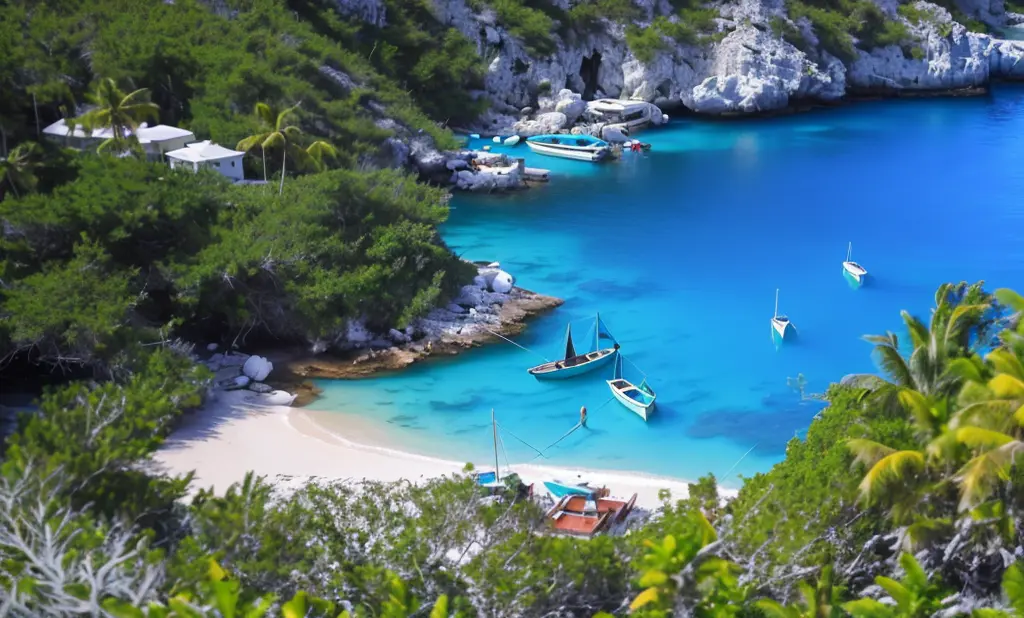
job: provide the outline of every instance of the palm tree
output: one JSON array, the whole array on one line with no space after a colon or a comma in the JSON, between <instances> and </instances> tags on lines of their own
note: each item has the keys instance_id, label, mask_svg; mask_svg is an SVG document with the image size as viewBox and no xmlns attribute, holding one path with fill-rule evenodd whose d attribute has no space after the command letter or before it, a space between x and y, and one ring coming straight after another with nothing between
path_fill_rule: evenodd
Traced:
<instances>
[{"instance_id":1,"label":"palm tree","mask_svg":"<svg viewBox=\"0 0 1024 618\"><path fill-rule=\"evenodd\" d=\"M0 190L4 185L9 186L15 197L20 197L19 189L27 191L34 189L38 181L32 171L41 166L41 148L36 142L26 142L16 147L5 157L0 160Z\"/></svg>"},{"instance_id":2,"label":"palm tree","mask_svg":"<svg viewBox=\"0 0 1024 618\"><path fill-rule=\"evenodd\" d=\"M102 128L110 128L113 135L99 146L98 151L105 151L111 149L117 154L133 149L138 143L136 133L142 121L151 120L156 121L159 116L159 107L148 100L148 89L139 89L127 94L120 90L112 79L106 78L100 80L94 93L87 98L97 106L69 123L82 126L90 131Z\"/></svg>"},{"instance_id":3,"label":"palm tree","mask_svg":"<svg viewBox=\"0 0 1024 618\"><path fill-rule=\"evenodd\" d=\"M284 177L286 172L287 157L290 152L300 165L307 160L309 155L296 143L297 137L303 133L297 126L288 124L289 116L298 108L300 104L287 108L276 113L266 103L256 103L255 113L266 131L248 137L242 140L237 144L236 149L248 152L259 145L263 151L264 161L264 175L266 179L265 153L267 149L280 149L282 153L282 169L279 190L279 194L283 192Z\"/></svg>"},{"instance_id":4,"label":"palm tree","mask_svg":"<svg viewBox=\"0 0 1024 618\"><path fill-rule=\"evenodd\" d=\"M310 161L317 171L321 171L325 168L324 160L326 156L332 159L337 158L338 152L336 148L328 142L321 140L317 140L307 147L306 152Z\"/></svg>"}]
</instances>

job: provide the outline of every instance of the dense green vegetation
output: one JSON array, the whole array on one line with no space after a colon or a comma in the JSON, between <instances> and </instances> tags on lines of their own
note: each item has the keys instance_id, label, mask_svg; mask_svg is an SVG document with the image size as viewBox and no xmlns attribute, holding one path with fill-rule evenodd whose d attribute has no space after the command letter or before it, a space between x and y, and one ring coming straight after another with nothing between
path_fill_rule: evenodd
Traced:
<instances>
[{"instance_id":1,"label":"dense green vegetation","mask_svg":"<svg viewBox=\"0 0 1024 618\"><path fill-rule=\"evenodd\" d=\"M870 337L885 377L858 376L827 391L828 406L812 423L805 440L792 440L783 463L746 481L735 500L722 501L712 476L691 485L689 498L673 501L668 495L659 513L624 536L580 540L537 534L542 512L531 500L485 498L469 477L437 479L422 483L312 484L277 498L265 481L250 477L220 496L202 491L186 504L177 503L189 481L152 476L142 464L181 415L197 404L208 379L175 343L136 354L136 362L103 384L73 384L45 394L38 414L24 417L0 468L0 600L16 616L92 614L102 608L112 616L226 616L245 608L251 616L605 616L797 616L923 618L934 615L1009 618L1024 611L1024 572L1021 561L1024 469L1024 298L1005 289L992 296L976 284L940 287L930 322L904 314L908 346L892 334Z\"/></svg>"}]
</instances>

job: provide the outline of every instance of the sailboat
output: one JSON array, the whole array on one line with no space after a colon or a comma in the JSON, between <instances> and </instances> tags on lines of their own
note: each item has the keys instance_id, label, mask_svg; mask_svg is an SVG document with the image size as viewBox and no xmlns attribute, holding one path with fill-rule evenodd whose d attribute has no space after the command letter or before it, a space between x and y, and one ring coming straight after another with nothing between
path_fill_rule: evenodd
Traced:
<instances>
[{"instance_id":1,"label":"sailboat","mask_svg":"<svg viewBox=\"0 0 1024 618\"><path fill-rule=\"evenodd\" d=\"M778 347L785 339L790 338L795 334L795 328L789 318L783 315L779 315L778 310L778 303L779 289L776 290L775 311L774 315L771 320L772 332L772 339Z\"/></svg>"},{"instance_id":2,"label":"sailboat","mask_svg":"<svg viewBox=\"0 0 1024 618\"><path fill-rule=\"evenodd\" d=\"M564 359L548 362L529 369L530 374L539 379L564 379L583 374L605 365L610 362L619 348L618 344L604 326L598 313L595 320L595 332L594 349L583 354L578 354L573 343L570 323L567 327L564 352ZM600 348L602 339L607 339L613 342L613 347Z\"/></svg>"},{"instance_id":3,"label":"sailboat","mask_svg":"<svg viewBox=\"0 0 1024 618\"><path fill-rule=\"evenodd\" d=\"M532 496L533 485L525 485L516 473L511 473L503 479L500 472L498 453L499 442L497 425L493 408L491 412L493 442L494 448L495 467L493 471L480 471L475 474L476 482L490 495L500 495L514 488L516 493L521 496Z\"/></svg>"},{"instance_id":4,"label":"sailboat","mask_svg":"<svg viewBox=\"0 0 1024 618\"><path fill-rule=\"evenodd\" d=\"M856 289L862 285L868 274L865 268L856 262L851 260L852 248L852 241L848 246L848 253L846 259L842 264L844 276L851 285Z\"/></svg>"},{"instance_id":5,"label":"sailboat","mask_svg":"<svg viewBox=\"0 0 1024 618\"><path fill-rule=\"evenodd\" d=\"M646 377L638 387L622 376L622 358L621 353L616 360L613 379L606 381L614 397L624 406L646 421L654 411L656 395L647 383Z\"/></svg>"}]
</instances>

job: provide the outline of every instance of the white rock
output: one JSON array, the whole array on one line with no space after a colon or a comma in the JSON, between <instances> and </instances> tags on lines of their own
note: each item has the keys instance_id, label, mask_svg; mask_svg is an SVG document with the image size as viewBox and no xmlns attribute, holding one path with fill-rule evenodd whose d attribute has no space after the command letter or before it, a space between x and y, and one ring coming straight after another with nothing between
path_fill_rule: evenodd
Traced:
<instances>
[{"instance_id":1,"label":"white rock","mask_svg":"<svg viewBox=\"0 0 1024 618\"><path fill-rule=\"evenodd\" d=\"M504 271L500 271L494 278L491 283L491 288L495 293L506 294L510 292L514 286L515 280L510 274Z\"/></svg>"},{"instance_id":2,"label":"white rock","mask_svg":"<svg viewBox=\"0 0 1024 618\"><path fill-rule=\"evenodd\" d=\"M268 377L273 368L273 364L264 357L258 356L251 356L245 362L242 367L242 373L251 379L256 382L262 382Z\"/></svg>"},{"instance_id":3,"label":"white rock","mask_svg":"<svg viewBox=\"0 0 1024 618\"><path fill-rule=\"evenodd\" d=\"M490 26L485 26L484 30L485 34L485 39L488 45L495 45L500 44L501 40L500 36L496 30Z\"/></svg>"},{"instance_id":4,"label":"white rock","mask_svg":"<svg viewBox=\"0 0 1024 618\"><path fill-rule=\"evenodd\" d=\"M602 127L601 131L601 139L614 144L622 144L629 140L627 136L619 125L610 125Z\"/></svg>"},{"instance_id":5,"label":"white rock","mask_svg":"<svg viewBox=\"0 0 1024 618\"><path fill-rule=\"evenodd\" d=\"M540 114L535 119L529 120L523 120L514 124L514 129L517 134L523 137L530 137L538 135L557 133L563 129L569 123L566 114L559 112L549 112Z\"/></svg>"},{"instance_id":6,"label":"white rock","mask_svg":"<svg viewBox=\"0 0 1024 618\"><path fill-rule=\"evenodd\" d=\"M556 103L554 107L554 111L562 113L566 116L567 124L574 124L587 108L587 104L582 99L581 95L574 93L568 89L564 89L559 92Z\"/></svg>"},{"instance_id":7,"label":"white rock","mask_svg":"<svg viewBox=\"0 0 1024 618\"><path fill-rule=\"evenodd\" d=\"M367 343L373 339L374 335L368 331L363 320L358 320L350 319L346 325L345 339L348 344L358 347Z\"/></svg>"},{"instance_id":8,"label":"white rock","mask_svg":"<svg viewBox=\"0 0 1024 618\"><path fill-rule=\"evenodd\" d=\"M297 397L297 394L291 394L285 391L275 390L266 395L263 399L264 402L270 405L291 406Z\"/></svg>"},{"instance_id":9,"label":"white rock","mask_svg":"<svg viewBox=\"0 0 1024 618\"><path fill-rule=\"evenodd\" d=\"M469 311L469 315L472 316L476 316L478 315L478 311L474 308L470 308Z\"/></svg>"},{"instance_id":10,"label":"white rock","mask_svg":"<svg viewBox=\"0 0 1024 618\"><path fill-rule=\"evenodd\" d=\"M237 387L243 387L247 386L250 382L250 378L245 375L234 377L233 382Z\"/></svg>"},{"instance_id":11,"label":"white rock","mask_svg":"<svg viewBox=\"0 0 1024 618\"><path fill-rule=\"evenodd\" d=\"M489 286L487 279L481 275L478 275L473 278L473 286L479 289L485 289Z\"/></svg>"},{"instance_id":12,"label":"white rock","mask_svg":"<svg viewBox=\"0 0 1024 618\"><path fill-rule=\"evenodd\" d=\"M218 344L216 343L211 343L206 346L207 351L213 352L217 350L218 348Z\"/></svg>"},{"instance_id":13,"label":"white rock","mask_svg":"<svg viewBox=\"0 0 1024 618\"><path fill-rule=\"evenodd\" d=\"M465 312L465 309L459 305L454 303L450 303L447 307L447 310L455 314L461 314Z\"/></svg>"},{"instance_id":14,"label":"white rock","mask_svg":"<svg viewBox=\"0 0 1024 618\"><path fill-rule=\"evenodd\" d=\"M501 143L502 140L500 136L495 136L492 138L492 142L495 143Z\"/></svg>"}]
</instances>

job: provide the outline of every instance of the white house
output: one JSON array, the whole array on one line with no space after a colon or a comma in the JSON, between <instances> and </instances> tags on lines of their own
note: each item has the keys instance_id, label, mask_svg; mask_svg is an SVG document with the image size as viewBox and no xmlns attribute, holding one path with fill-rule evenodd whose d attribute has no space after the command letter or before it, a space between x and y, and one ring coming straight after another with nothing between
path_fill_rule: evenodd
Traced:
<instances>
[{"instance_id":1,"label":"white house","mask_svg":"<svg viewBox=\"0 0 1024 618\"><path fill-rule=\"evenodd\" d=\"M200 142L192 143L183 148L165 153L171 167L176 168L183 166L196 172L203 167L208 167L235 181L241 181L244 177L242 162L244 152L230 149L211 143L208 139Z\"/></svg>"},{"instance_id":2,"label":"white house","mask_svg":"<svg viewBox=\"0 0 1024 618\"><path fill-rule=\"evenodd\" d=\"M189 143L195 141L195 136L191 131L166 125L158 125L150 127L144 122L136 132L136 137L146 153L147 159L161 162L166 152L182 148ZM69 127L63 118L43 129L43 133L50 139L66 146L83 150L96 148L104 141L113 137L111 128L101 128L90 132L79 126Z\"/></svg>"}]
</instances>

